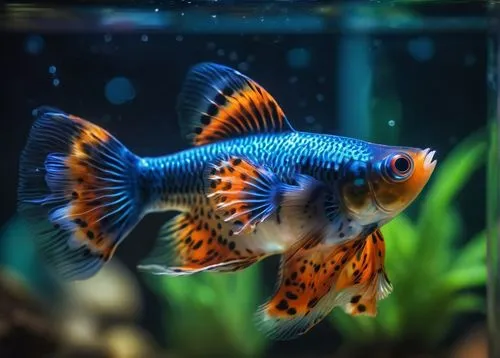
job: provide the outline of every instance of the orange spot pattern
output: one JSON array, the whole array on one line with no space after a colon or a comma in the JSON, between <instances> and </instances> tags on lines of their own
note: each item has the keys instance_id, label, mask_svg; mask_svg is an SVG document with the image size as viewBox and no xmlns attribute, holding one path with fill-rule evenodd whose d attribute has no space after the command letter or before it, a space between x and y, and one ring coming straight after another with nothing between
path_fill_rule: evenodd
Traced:
<instances>
[{"instance_id":1,"label":"orange spot pattern","mask_svg":"<svg viewBox=\"0 0 500 358\"><path fill-rule=\"evenodd\" d=\"M209 205L197 205L192 208L191 212L179 214L162 228L161 237L172 237L172 242L174 246L171 263L167 263L174 272L182 272L195 271L216 265L215 271L236 271L247 267L265 257L265 253L249 249L245 244L246 237L235 237L230 225L223 222Z\"/></svg>"},{"instance_id":2,"label":"orange spot pattern","mask_svg":"<svg viewBox=\"0 0 500 358\"><path fill-rule=\"evenodd\" d=\"M344 244L325 248L299 249L285 262L282 268L282 278L278 290L264 308L268 316L279 319L291 319L309 315L318 305L323 298L333 290L337 292L348 288L359 287L360 289L353 296L351 303L353 305L352 314L356 314L373 312L373 308L376 304L376 293L365 296L366 292L363 288L368 286L372 281L377 279L377 274L383 271L383 263L385 250L383 240L378 231L366 238L362 238L347 242ZM324 317L317 317L315 321L311 322L309 329Z\"/></svg>"},{"instance_id":3,"label":"orange spot pattern","mask_svg":"<svg viewBox=\"0 0 500 358\"><path fill-rule=\"evenodd\" d=\"M100 220L106 213L100 199L107 194L111 195L112 191L105 188L108 184L99 179L99 164L94 157L101 146L105 145L110 139L110 135L105 130L78 117L69 115L69 118L82 127L79 133L72 140L72 147L65 163L68 168L68 177L69 183L66 195L69 202L69 217L77 226L73 236L84 243L94 252L100 253L105 261L110 259L116 248L114 238L104 231Z\"/></svg>"},{"instance_id":4,"label":"orange spot pattern","mask_svg":"<svg viewBox=\"0 0 500 358\"><path fill-rule=\"evenodd\" d=\"M250 233L258 222L252 221L252 219L257 213L252 210L255 205L255 200L269 201L270 198L259 196L254 196L256 189L254 185L266 185L256 180L267 180L263 178L271 176L263 168L257 167L251 164L247 161L239 158L231 158L214 168L208 177L209 183L208 197L211 199L217 209L217 213L230 222L239 224L240 228L235 230L237 235L241 232ZM259 219L265 219L264 216Z\"/></svg>"}]
</instances>

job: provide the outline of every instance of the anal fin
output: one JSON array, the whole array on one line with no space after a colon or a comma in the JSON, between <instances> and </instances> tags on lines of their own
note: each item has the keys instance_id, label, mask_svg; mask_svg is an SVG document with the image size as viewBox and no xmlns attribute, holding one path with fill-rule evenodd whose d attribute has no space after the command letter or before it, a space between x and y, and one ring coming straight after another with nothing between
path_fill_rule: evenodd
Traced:
<instances>
[{"instance_id":1,"label":"anal fin","mask_svg":"<svg viewBox=\"0 0 500 358\"><path fill-rule=\"evenodd\" d=\"M204 271L231 272L243 269L263 259L267 254L260 246L261 242L256 234L235 236L231 225L224 222L209 205L199 205L193 207L191 211L179 214L167 222L161 229L157 243L150 255L138 265L139 269L153 274L184 275Z\"/></svg>"}]
</instances>

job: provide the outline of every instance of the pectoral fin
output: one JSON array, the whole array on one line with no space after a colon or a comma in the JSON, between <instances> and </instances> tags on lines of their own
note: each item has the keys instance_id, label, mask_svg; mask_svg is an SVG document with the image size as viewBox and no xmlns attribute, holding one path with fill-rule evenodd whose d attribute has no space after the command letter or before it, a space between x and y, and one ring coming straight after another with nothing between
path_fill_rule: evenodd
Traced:
<instances>
[{"instance_id":1,"label":"pectoral fin","mask_svg":"<svg viewBox=\"0 0 500 358\"><path fill-rule=\"evenodd\" d=\"M295 179L295 183L291 184L284 183L277 175L264 165L257 164L246 158L232 156L214 163L207 177L207 196L213 200L218 212L226 221L236 225L234 231L236 235L250 232L260 223L268 219L271 215L275 213L279 225L280 217L286 217L294 221L303 221L304 225L296 232L297 240L301 240L314 232L325 231L327 226L339 216L339 207L332 201L327 188L320 182L309 176L299 174Z\"/></svg>"}]
</instances>

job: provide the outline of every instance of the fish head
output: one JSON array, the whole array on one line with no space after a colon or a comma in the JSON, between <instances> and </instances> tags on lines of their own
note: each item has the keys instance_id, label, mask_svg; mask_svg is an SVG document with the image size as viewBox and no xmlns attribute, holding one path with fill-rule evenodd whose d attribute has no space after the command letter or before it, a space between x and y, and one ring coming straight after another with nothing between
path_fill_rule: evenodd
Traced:
<instances>
[{"instance_id":1,"label":"fish head","mask_svg":"<svg viewBox=\"0 0 500 358\"><path fill-rule=\"evenodd\" d=\"M343 203L348 212L361 224L369 224L386 222L401 212L411 204L420 193L433 173L437 162L434 158L435 152L429 148L425 149L406 147L378 146L374 146L372 159L368 162L354 161L346 164L340 190Z\"/></svg>"}]
</instances>

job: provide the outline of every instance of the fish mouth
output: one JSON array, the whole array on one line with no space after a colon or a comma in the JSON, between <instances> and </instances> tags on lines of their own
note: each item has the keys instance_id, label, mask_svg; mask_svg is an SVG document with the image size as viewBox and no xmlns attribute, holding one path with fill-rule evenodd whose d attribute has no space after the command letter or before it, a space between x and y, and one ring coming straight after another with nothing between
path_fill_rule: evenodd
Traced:
<instances>
[{"instance_id":1,"label":"fish mouth","mask_svg":"<svg viewBox=\"0 0 500 358\"><path fill-rule=\"evenodd\" d=\"M437 151L433 150L431 152L430 148L426 148L423 152L424 159L423 166L425 170L433 171L435 167L437 162L438 161L434 159L435 152Z\"/></svg>"}]
</instances>

